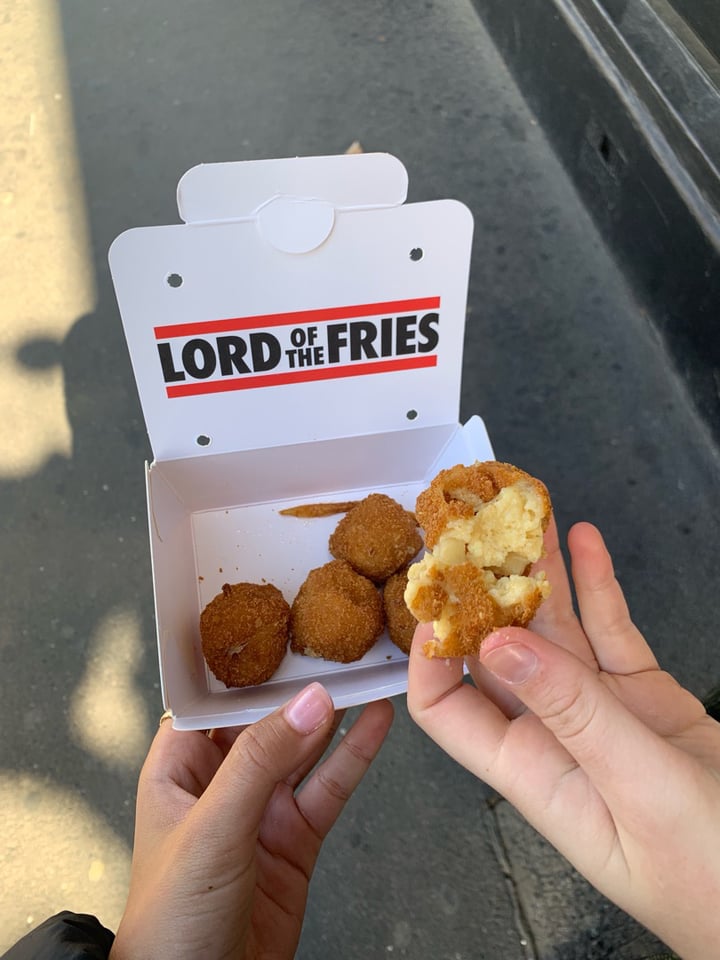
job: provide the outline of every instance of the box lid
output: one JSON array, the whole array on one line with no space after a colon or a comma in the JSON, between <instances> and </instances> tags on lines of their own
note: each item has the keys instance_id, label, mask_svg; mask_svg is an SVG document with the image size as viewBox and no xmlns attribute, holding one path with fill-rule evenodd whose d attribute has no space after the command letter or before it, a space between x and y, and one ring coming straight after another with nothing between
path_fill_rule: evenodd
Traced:
<instances>
[{"instance_id":1,"label":"box lid","mask_svg":"<svg viewBox=\"0 0 720 960\"><path fill-rule=\"evenodd\" d=\"M453 199L406 204L407 174L401 162L385 153L198 165L183 176L177 191L182 224L131 229L116 239L110 250L110 266L155 460L173 459L458 422L466 302L473 224L469 209Z\"/></svg>"}]
</instances>

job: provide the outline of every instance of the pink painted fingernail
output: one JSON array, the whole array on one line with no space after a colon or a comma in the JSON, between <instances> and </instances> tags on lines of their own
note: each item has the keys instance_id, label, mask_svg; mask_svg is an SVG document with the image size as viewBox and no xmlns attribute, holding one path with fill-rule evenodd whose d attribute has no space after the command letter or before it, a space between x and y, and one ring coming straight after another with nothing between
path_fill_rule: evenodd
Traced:
<instances>
[{"instance_id":1,"label":"pink painted fingernail","mask_svg":"<svg viewBox=\"0 0 720 960\"><path fill-rule=\"evenodd\" d=\"M318 729L328 717L333 708L331 699L321 684L316 682L311 684L294 697L285 707L285 716L291 727L301 734L307 735Z\"/></svg>"},{"instance_id":2,"label":"pink painted fingernail","mask_svg":"<svg viewBox=\"0 0 720 960\"><path fill-rule=\"evenodd\" d=\"M512 643L489 651L484 657L481 650L481 661L486 668L500 679L509 684L522 684L531 678L538 664L538 658L532 650L518 643Z\"/></svg>"}]
</instances>

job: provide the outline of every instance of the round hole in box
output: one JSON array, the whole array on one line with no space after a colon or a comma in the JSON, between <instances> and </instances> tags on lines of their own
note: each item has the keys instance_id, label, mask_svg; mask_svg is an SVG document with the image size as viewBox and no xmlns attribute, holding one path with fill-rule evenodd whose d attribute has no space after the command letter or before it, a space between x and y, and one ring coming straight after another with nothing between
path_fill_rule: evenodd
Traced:
<instances>
[{"instance_id":1,"label":"round hole in box","mask_svg":"<svg viewBox=\"0 0 720 960\"><path fill-rule=\"evenodd\" d=\"M207 446L211 444L211 439L209 436L201 434L201 435L197 436L196 441L197 445L202 446Z\"/></svg>"},{"instance_id":2,"label":"round hole in box","mask_svg":"<svg viewBox=\"0 0 720 960\"><path fill-rule=\"evenodd\" d=\"M166 281L169 286L173 288L179 288L183 283L183 278L180 274L176 273L171 273L167 276Z\"/></svg>"},{"instance_id":3,"label":"round hole in box","mask_svg":"<svg viewBox=\"0 0 720 960\"><path fill-rule=\"evenodd\" d=\"M409 255L411 260L416 262L421 260L424 256L424 252L422 248L417 247L411 250Z\"/></svg>"},{"instance_id":4,"label":"round hole in box","mask_svg":"<svg viewBox=\"0 0 720 960\"><path fill-rule=\"evenodd\" d=\"M406 416L408 420L414 420L418 417L418 413L415 409L411 409L407 411Z\"/></svg>"}]
</instances>

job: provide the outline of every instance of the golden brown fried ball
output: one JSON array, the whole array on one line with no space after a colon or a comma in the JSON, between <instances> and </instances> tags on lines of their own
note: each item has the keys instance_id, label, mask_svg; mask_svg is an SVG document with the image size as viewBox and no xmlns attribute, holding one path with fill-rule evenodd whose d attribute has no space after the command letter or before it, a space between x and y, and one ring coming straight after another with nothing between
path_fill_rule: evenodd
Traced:
<instances>
[{"instance_id":1,"label":"golden brown fried ball","mask_svg":"<svg viewBox=\"0 0 720 960\"><path fill-rule=\"evenodd\" d=\"M406 605L404 595L408 582L408 568L404 568L388 578L383 589L383 601L388 631L391 641L405 653L409 654L414 633L417 626L417 621Z\"/></svg>"},{"instance_id":2,"label":"golden brown fried ball","mask_svg":"<svg viewBox=\"0 0 720 960\"><path fill-rule=\"evenodd\" d=\"M355 572L349 564L342 560L334 560L311 571L296 596L291 612L291 649L297 653L345 663L353 662L363 657L373 645L384 629L382 601L379 593L371 581Z\"/></svg>"},{"instance_id":3,"label":"golden brown fried ball","mask_svg":"<svg viewBox=\"0 0 720 960\"><path fill-rule=\"evenodd\" d=\"M244 583L224 584L221 592L204 609L200 618L200 634L203 654L210 669L216 678L230 687L241 687L259 684L269 679L279 667L286 653L289 635L290 608L279 589L271 584Z\"/></svg>"},{"instance_id":4,"label":"golden brown fried ball","mask_svg":"<svg viewBox=\"0 0 720 960\"><path fill-rule=\"evenodd\" d=\"M538 480L511 464L492 461L442 470L417 500L416 517L425 530L427 551L422 561L410 567L405 602L416 618L423 622L433 621L434 639L424 645L425 656L451 657L476 654L484 637L501 626L526 626L551 590L543 572L530 574L530 566L543 556L543 534L549 524L552 508L547 488Z\"/></svg>"},{"instance_id":5,"label":"golden brown fried ball","mask_svg":"<svg viewBox=\"0 0 720 960\"><path fill-rule=\"evenodd\" d=\"M382 582L410 561L422 547L422 539L418 531L416 517L387 495L374 493L368 496L349 511L338 524L329 541L330 552L335 558L347 561L357 572L376 582Z\"/></svg>"}]
</instances>

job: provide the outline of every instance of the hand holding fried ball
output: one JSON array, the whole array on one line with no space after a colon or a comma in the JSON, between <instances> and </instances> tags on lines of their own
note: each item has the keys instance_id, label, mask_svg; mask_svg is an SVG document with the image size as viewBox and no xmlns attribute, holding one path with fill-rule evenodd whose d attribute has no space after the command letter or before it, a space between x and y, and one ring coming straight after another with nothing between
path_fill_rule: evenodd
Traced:
<instances>
[{"instance_id":1,"label":"hand holding fried ball","mask_svg":"<svg viewBox=\"0 0 720 960\"><path fill-rule=\"evenodd\" d=\"M551 597L540 607L531 630L503 627L485 640L478 656L465 660L475 684L464 683L462 660L427 659L420 651L431 626L419 626L409 663L408 707L413 718L445 751L501 794L601 892L648 927L685 960L708 960L717 956L720 937L720 724L710 717L701 702L660 667L648 643L633 622L599 530L585 522L571 528L568 539L578 616L574 612L573 596L553 523L548 528L543 566L554 588ZM677 639L694 640L686 630Z\"/></svg>"},{"instance_id":2,"label":"hand holding fried ball","mask_svg":"<svg viewBox=\"0 0 720 960\"><path fill-rule=\"evenodd\" d=\"M460 465L441 471L417 500L416 515L425 532L427 551L422 561L410 567L405 600L410 610L420 622L433 622L434 634L424 645L425 656L455 657L476 654L483 639L499 626L527 626L551 589L542 572L532 576L529 568L543 555L543 537L553 511L546 487L539 481L513 465L492 461L466 466Z\"/></svg>"},{"instance_id":3,"label":"hand holding fried ball","mask_svg":"<svg viewBox=\"0 0 720 960\"><path fill-rule=\"evenodd\" d=\"M263 683L277 671L286 653L289 636L290 607L277 587L271 584L244 583L224 584L222 590L203 610L200 620L201 643L203 654L210 669L216 677L230 687L241 687Z\"/></svg>"}]
</instances>

